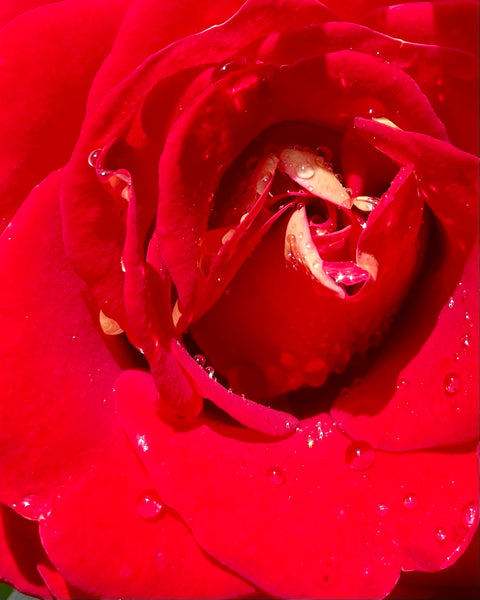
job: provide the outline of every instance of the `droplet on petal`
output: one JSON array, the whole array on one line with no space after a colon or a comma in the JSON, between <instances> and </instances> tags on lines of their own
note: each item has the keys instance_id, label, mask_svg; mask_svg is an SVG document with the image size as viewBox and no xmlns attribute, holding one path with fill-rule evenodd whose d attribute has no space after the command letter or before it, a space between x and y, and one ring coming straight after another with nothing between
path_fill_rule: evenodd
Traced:
<instances>
[{"instance_id":1,"label":"droplet on petal","mask_svg":"<svg viewBox=\"0 0 480 600\"><path fill-rule=\"evenodd\" d=\"M102 151L103 150L99 148L92 151L89 155L87 160L89 165L94 168L96 168L97 162L100 155Z\"/></svg>"},{"instance_id":2,"label":"droplet on petal","mask_svg":"<svg viewBox=\"0 0 480 600\"><path fill-rule=\"evenodd\" d=\"M137 514L144 519L152 520L162 516L164 509L157 494L154 490L150 490L141 494L137 501L136 508Z\"/></svg>"},{"instance_id":3,"label":"droplet on petal","mask_svg":"<svg viewBox=\"0 0 480 600\"><path fill-rule=\"evenodd\" d=\"M348 467L354 470L365 470L372 466L375 460L375 452L369 443L362 441L356 441L358 442L353 442L347 447L345 456Z\"/></svg>"},{"instance_id":4,"label":"droplet on petal","mask_svg":"<svg viewBox=\"0 0 480 600\"><path fill-rule=\"evenodd\" d=\"M475 525L478 518L479 511L479 507L474 501L465 505L462 510L462 519L464 524L469 528Z\"/></svg>"},{"instance_id":5,"label":"droplet on petal","mask_svg":"<svg viewBox=\"0 0 480 600\"><path fill-rule=\"evenodd\" d=\"M403 498L403 506L407 509L411 510L416 509L419 503L417 496L414 494L409 494Z\"/></svg>"},{"instance_id":6,"label":"droplet on petal","mask_svg":"<svg viewBox=\"0 0 480 600\"><path fill-rule=\"evenodd\" d=\"M310 179L314 176L315 172L315 171L311 165L307 163L303 163L305 164L298 164L295 170L297 176L302 179Z\"/></svg>"},{"instance_id":7,"label":"droplet on petal","mask_svg":"<svg viewBox=\"0 0 480 600\"><path fill-rule=\"evenodd\" d=\"M461 385L461 379L457 373L448 373L444 378L444 389L446 394L450 395L454 395L460 389Z\"/></svg>"},{"instance_id":8,"label":"droplet on petal","mask_svg":"<svg viewBox=\"0 0 480 600\"><path fill-rule=\"evenodd\" d=\"M203 355L199 354L198 354L194 356L194 360L203 368L204 367L206 363L206 359Z\"/></svg>"},{"instance_id":9,"label":"droplet on petal","mask_svg":"<svg viewBox=\"0 0 480 600\"><path fill-rule=\"evenodd\" d=\"M266 476L267 480L274 485L282 485L286 482L286 478L283 472L279 466L273 466L267 471Z\"/></svg>"},{"instance_id":10,"label":"droplet on petal","mask_svg":"<svg viewBox=\"0 0 480 600\"><path fill-rule=\"evenodd\" d=\"M136 442L138 447L141 451L146 452L149 450L149 444L147 439L145 435L140 434L136 434Z\"/></svg>"},{"instance_id":11,"label":"droplet on petal","mask_svg":"<svg viewBox=\"0 0 480 600\"><path fill-rule=\"evenodd\" d=\"M445 531L441 528L437 528L435 531L435 538L438 542L443 543L447 540L447 535Z\"/></svg>"},{"instance_id":12,"label":"droplet on petal","mask_svg":"<svg viewBox=\"0 0 480 600\"><path fill-rule=\"evenodd\" d=\"M376 511L379 516L384 516L389 512L389 508L386 504L380 503L378 505L377 503Z\"/></svg>"}]
</instances>

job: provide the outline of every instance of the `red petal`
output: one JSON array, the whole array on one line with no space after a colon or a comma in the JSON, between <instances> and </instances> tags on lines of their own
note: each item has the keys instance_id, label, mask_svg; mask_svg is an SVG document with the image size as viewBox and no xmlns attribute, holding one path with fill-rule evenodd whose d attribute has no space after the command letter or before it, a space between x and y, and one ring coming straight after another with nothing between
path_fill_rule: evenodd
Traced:
<instances>
[{"instance_id":1,"label":"red petal","mask_svg":"<svg viewBox=\"0 0 480 600\"><path fill-rule=\"evenodd\" d=\"M0 100L0 173L2 201L0 231L7 224L32 187L37 184L53 170L63 166L68 159L81 126L89 87L95 73L108 51L130 0L108 0L103 2L75 0L52 3L21 15L0 32L0 51L2 55L2 68L0 74L0 85L3 91Z\"/></svg>"},{"instance_id":2,"label":"red petal","mask_svg":"<svg viewBox=\"0 0 480 600\"><path fill-rule=\"evenodd\" d=\"M163 500L153 488L152 482L139 462L122 431L115 432L115 440L85 475L58 492L50 516L41 522L40 529L42 541L54 563L67 580L94 598L166 598L231 598L252 592L252 587L225 569L200 549L186 526L175 513L165 506Z\"/></svg>"},{"instance_id":3,"label":"red petal","mask_svg":"<svg viewBox=\"0 0 480 600\"><path fill-rule=\"evenodd\" d=\"M380 8L362 18L362 23L397 38L422 43L438 45L461 49L474 53L478 53L479 28L479 7L478 2L470 0L447 0L440 2L413 2Z\"/></svg>"},{"instance_id":4,"label":"red petal","mask_svg":"<svg viewBox=\"0 0 480 600\"><path fill-rule=\"evenodd\" d=\"M23 593L46 599L52 598L37 570L39 564L51 564L40 542L37 523L33 523L25 519L6 506L0 504L0 579L7 582Z\"/></svg>"},{"instance_id":5,"label":"red petal","mask_svg":"<svg viewBox=\"0 0 480 600\"><path fill-rule=\"evenodd\" d=\"M0 240L0 268L3 290L0 302L0 347L1 359L0 386L2 393L0 434L2 450L0 493L4 502L17 503L17 510L33 518L48 512L48 505L53 488L90 465L93 455L106 444L114 419L106 396L120 370L104 344L82 296L83 285L64 256L58 202L60 174L56 173L34 190Z\"/></svg>"},{"instance_id":6,"label":"red petal","mask_svg":"<svg viewBox=\"0 0 480 600\"><path fill-rule=\"evenodd\" d=\"M221 23L231 17L243 3L243 0L230 0L212 3L207 0L196 1L184 0L173 2L158 2L158 0L135 0L128 11L110 53L99 72L93 84L89 99L91 107L107 92L151 55L175 41Z\"/></svg>"},{"instance_id":7,"label":"red petal","mask_svg":"<svg viewBox=\"0 0 480 600\"><path fill-rule=\"evenodd\" d=\"M435 245L427 256L426 270L422 274L399 321L394 335L384 347L363 382L339 399L333 410L335 417L352 437L367 440L376 447L391 450L405 450L466 441L478 436L478 371L476 364L478 353L478 249L472 248L478 225L478 174L477 159L439 141L417 134L410 134L359 119L360 132L393 158L405 164L414 164L420 188L438 221L441 232L431 244ZM470 254L464 274L461 273Z\"/></svg>"},{"instance_id":8,"label":"red petal","mask_svg":"<svg viewBox=\"0 0 480 600\"><path fill-rule=\"evenodd\" d=\"M290 438L272 443L248 442L240 429L214 424L215 432L208 424L177 433L155 418L155 388L149 375L124 373L116 384L117 410L132 442L140 431L148 440L148 447L138 451L163 498L187 520L201 545L224 563L274 596L322 598L354 597L359 598L383 597L393 586L401 568L436 570L455 560L473 535L478 515L478 466L475 453L418 452L405 454L375 453L366 446L358 447L339 432L327 414L302 423L302 429ZM364 464L354 463L359 454Z\"/></svg>"}]
</instances>

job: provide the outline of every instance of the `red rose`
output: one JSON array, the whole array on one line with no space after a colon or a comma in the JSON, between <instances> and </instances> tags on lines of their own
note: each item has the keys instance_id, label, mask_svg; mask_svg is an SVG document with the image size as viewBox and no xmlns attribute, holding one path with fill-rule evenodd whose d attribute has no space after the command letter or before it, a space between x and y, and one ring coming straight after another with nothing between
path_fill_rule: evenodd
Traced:
<instances>
[{"instance_id":1,"label":"red rose","mask_svg":"<svg viewBox=\"0 0 480 600\"><path fill-rule=\"evenodd\" d=\"M469 545L478 523L478 60L478 2L465 0L384 5L383 0L263 0L171 3L158 0L67 0L46 4L27 0L0 8L5 25L0 34L2 193L0 348L1 355L0 576L20 590L44 598L381 598L392 592L401 571L437 572L453 564ZM405 576L392 596L419 595L426 581ZM465 587L453 595L470 598L476 563L469 562Z\"/></svg>"}]
</instances>

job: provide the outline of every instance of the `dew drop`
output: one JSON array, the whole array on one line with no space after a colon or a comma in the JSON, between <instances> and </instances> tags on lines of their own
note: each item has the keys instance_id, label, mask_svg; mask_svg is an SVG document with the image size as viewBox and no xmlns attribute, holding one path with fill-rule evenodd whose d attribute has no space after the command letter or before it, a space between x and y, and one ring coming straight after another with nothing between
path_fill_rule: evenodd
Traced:
<instances>
[{"instance_id":1,"label":"dew drop","mask_svg":"<svg viewBox=\"0 0 480 600\"><path fill-rule=\"evenodd\" d=\"M207 373L209 378L212 379L213 379L215 375L215 371L213 367L211 366L209 366L205 368L205 372Z\"/></svg>"},{"instance_id":2,"label":"dew drop","mask_svg":"<svg viewBox=\"0 0 480 600\"><path fill-rule=\"evenodd\" d=\"M136 442L138 447L140 451L146 452L149 450L149 446L148 441L145 435L137 434L136 437Z\"/></svg>"},{"instance_id":3,"label":"dew drop","mask_svg":"<svg viewBox=\"0 0 480 600\"><path fill-rule=\"evenodd\" d=\"M397 383L397 389L399 390L407 388L408 382L406 379L402 378Z\"/></svg>"},{"instance_id":4,"label":"dew drop","mask_svg":"<svg viewBox=\"0 0 480 600\"><path fill-rule=\"evenodd\" d=\"M462 344L465 348L469 347L471 343L471 339L472 339L470 334L465 334L461 339Z\"/></svg>"},{"instance_id":5,"label":"dew drop","mask_svg":"<svg viewBox=\"0 0 480 600\"><path fill-rule=\"evenodd\" d=\"M461 379L457 373L449 373L444 377L444 381L443 381L445 393L449 395L454 395L460 389L461 385Z\"/></svg>"},{"instance_id":6,"label":"dew drop","mask_svg":"<svg viewBox=\"0 0 480 600\"><path fill-rule=\"evenodd\" d=\"M389 512L389 508L386 504L380 503L378 505L377 503L376 511L379 516L384 516Z\"/></svg>"},{"instance_id":7,"label":"dew drop","mask_svg":"<svg viewBox=\"0 0 480 600\"><path fill-rule=\"evenodd\" d=\"M89 165L94 168L96 168L97 162L100 155L102 151L102 149L94 149L89 155L87 160Z\"/></svg>"},{"instance_id":8,"label":"dew drop","mask_svg":"<svg viewBox=\"0 0 480 600\"><path fill-rule=\"evenodd\" d=\"M274 485L283 485L286 481L285 475L279 466L273 466L267 471L266 476L267 480Z\"/></svg>"},{"instance_id":9,"label":"dew drop","mask_svg":"<svg viewBox=\"0 0 480 600\"><path fill-rule=\"evenodd\" d=\"M137 501L136 508L137 514L144 519L152 520L162 516L164 509L157 494L154 490L150 490L140 495Z\"/></svg>"},{"instance_id":10,"label":"dew drop","mask_svg":"<svg viewBox=\"0 0 480 600\"><path fill-rule=\"evenodd\" d=\"M414 494L409 494L404 497L403 501L403 505L406 509L411 510L417 508L419 502L417 496Z\"/></svg>"},{"instance_id":11,"label":"dew drop","mask_svg":"<svg viewBox=\"0 0 480 600\"><path fill-rule=\"evenodd\" d=\"M298 177L302 179L310 179L314 176L315 172L314 168L309 164L307 163L305 164L300 164L296 166L295 172Z\"/></svg>"},{"instance_id":12,"label":"dew drop","mask_svg":"<svg viewBox=\"0 0 480 600\"><path fill-rule=\"evenodd\" d=\"M204 367L206 362L206 358L202 355L200 354L198 354L194 356L194 360L203 368Z\"/></svg>"},{"instance_id":13,"label":"dew drop","mask_svg":"<svg viewBox=\"0 0 480 600\"><path fill-rule=\"evenodd\" d=\"M353 442L347 447L345 456L348 467L355 470L365 470L372 466L375 459L375 452L369 443L362 441Z\"/></svg>"},{"instance_id":14,"label":"dew drop","mask_svg":"<svg viewBox=\"0 0 480 600\"><path fill-rule=\"evenodd\" d=\"M475 524L478 517L479 509L478 505L474 501L465 505L462 510L462 519L464 524L469 528L471 528Z\"/></svg>"},{"instance_id":15,"label":"dew drop","mask_svg":"<svg viewBox=\"0 0 480 600\"><path fill-rule=\"evenodd\" d=\"M448 302L448 306L449 308L453 308L455 304L455 301L453 297L451 297Z\"/></svg>"},{"instance_id":16,"label":"dew drop","mask_svg":"<svg viewBox=\"0 0 480 600\"><path fill-rule=\"evenodd\" d=\"M438 542L443 543L446 541L447 537L447 535L445 531L441 528L437 528L435 531L435 538Z\"/></svg>"}]
</instances>

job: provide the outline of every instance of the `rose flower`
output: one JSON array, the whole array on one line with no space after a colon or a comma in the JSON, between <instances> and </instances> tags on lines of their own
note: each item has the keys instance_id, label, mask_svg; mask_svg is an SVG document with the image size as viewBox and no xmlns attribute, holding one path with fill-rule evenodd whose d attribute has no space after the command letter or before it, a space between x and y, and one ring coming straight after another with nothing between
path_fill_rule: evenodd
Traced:
<instances>
[{"instance_id":1,"label":"rose flower","mask_svg":"<svg viewBox=\"0 0 480 600\"><path fill-rule=\"evenodd\" d=\"M384 598L393 591L402 571L437 572L454 564L472 541L478 522L478 2L469 0L409 3L392 6L381 0L226 0L221 2L148 0L25 0L0 3L1 150L0 455L0 578L24 592L42 598ZM471 597L472 566L455 597ZM396 597L410 580L401 577Z\"/></svg>"}]
</instances>

